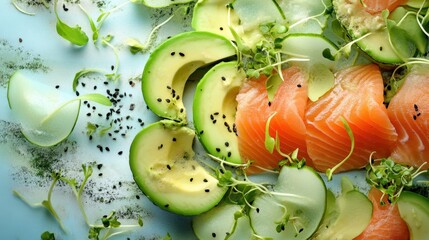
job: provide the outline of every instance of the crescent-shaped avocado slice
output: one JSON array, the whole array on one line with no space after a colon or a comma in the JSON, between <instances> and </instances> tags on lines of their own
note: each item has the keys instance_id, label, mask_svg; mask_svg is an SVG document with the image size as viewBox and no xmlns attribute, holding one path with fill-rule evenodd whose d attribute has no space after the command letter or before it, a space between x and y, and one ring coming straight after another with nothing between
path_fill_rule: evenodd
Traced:
<instances>
[{"instance_id":1,"label":"crescent-shaped avocado slice","mask_svg":"<svg viewBox=\"0 0 429 240\"><path fill-rule=\"evenodd\" d=\"M186 82L190 75L197 69L210 63L235 55L236 51L231 41L219 35L207 32L186 32L175 36L169 39L158 46L148 59L143 72L142 81L142 90L144 99L148 107L156 114L161 117L173 120L177 122L186 122L186 112L182 98Z\"/></svg>"},{"instance_id":2,"label":"crescent-shaped avocado slice","mask_svg":"<svg viewBox=\"0 0 429 240\"><path fill-rule=\"evenodd\" d=\"M228 188L218 187L218 180L214 177L194 159L194 153L192 149L193 140L195 136L194 131L184 126L178 124L170 120L162 120L148 126L138 133L132 143L129 156L130 166L134 179L138 186L147 197L155 204L161 208L171 212L183 215L196 215L209 210L219 203Z\"/></svg>"}]
</instances>

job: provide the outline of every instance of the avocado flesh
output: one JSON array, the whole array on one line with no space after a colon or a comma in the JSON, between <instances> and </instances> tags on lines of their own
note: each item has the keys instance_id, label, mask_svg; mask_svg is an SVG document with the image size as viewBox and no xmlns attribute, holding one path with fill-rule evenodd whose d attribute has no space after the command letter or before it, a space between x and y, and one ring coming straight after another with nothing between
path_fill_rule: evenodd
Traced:
<instances>
[{"instance_id":1,"label":"avocado flesh","mask_svg":"<svg viewBox=\"0 0 429 240\"><path fill-rule=\"evenodd\" d=\"M207 152L215 156L230 162L237 163L241 163L237 140L237 133L235 129L235 118L237 103L235 99L246 76L243 70L238 68L238 63L234 61L232 62L223 62L218 64L208 71L199 83L195 92L193 110L193 117L195 129L200 140Z\"/></svg>"},{"instance_id":2,"label":"avocado flesh","mask_svg":"<svg viewBox=\"0 0 429 240\"><path fill-rule=\"evenodd\" d=\"M240 32L239 27L239 20L233 9L229 9L228 5L232 3L232 0L199 0L196 4L193 10L192 25L193 29L197 31L206 31L215 33L223 36L231 40L235 40L229 28L230 24L236 31ZM228 19L230 19L230 23L229 24ZM228 14L231 16L228 18Z\"/></svg>"},{"instance_id":3,"label":"avocado flesh","mask_svg":"<svg viewBox=\"0 0 429 240\"><path fill-rule=\"evenodd\" d=\"M207 211L219 203L227 189L218 186L218 180L214 177L194 159L194 153L192 149L192 145L195 134L191 129L177 124L169 120L164 120L152 124L142 130L135 138L132 143L130 150L130 167L135 181L144 194L155 204L164 209L182 215L195 215Z\"/></svg>"},{"instance_id":4,"label":"avocado flesh","mask_svg":"<svg viewBox=\"0 0 429 240\"><path fill-rule=\"evenodd\" d=\"M425 239L429 239L429 199L416 193L405 191L401 193L401 194L397 202L401 218L405 221L409 229L410 233L410 239L413 240Z\"/></svg>"},{"instance_id":5,"label":"avocado flesh","mask_svg":"<svg viewBox=\"0 0 429 240\"><path fill-rule=\"evenodd\" d=\"M198 68L213 62L235 55L235 48L229 40L219 35L207 32L185 32L169 39L157 47L150 56L145 66L142 77L142 91L144 99L148 107L158 116L180 122L186 123L186 110L182 101L185 84L190 75Z\"/></svg>"}]
</instances>

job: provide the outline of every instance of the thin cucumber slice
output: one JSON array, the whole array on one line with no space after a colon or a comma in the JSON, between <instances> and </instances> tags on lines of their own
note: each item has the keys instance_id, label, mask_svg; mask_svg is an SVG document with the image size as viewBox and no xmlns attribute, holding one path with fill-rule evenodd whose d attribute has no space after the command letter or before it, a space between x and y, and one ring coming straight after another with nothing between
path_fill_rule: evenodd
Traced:
<instances>
[{"instance_id":1,"label":"thin cucumber slice","mask_svg":"<svg viewBox=\"0 0 429 240\"><path fill-rule=\"evenodd\" d=\"M218 180L214 177L194 159L194 153L192 149L192 145L195 135L193 130L169 120L165 120L149 125L137 134L131 145L129 159L130 167L135 181L144 194L155 204L161 208L182 215L196 215L209 210L219 203L227 189L218 186Z\"/></svg>"},{"instance_id":2,"label":"thin cucumber slice","mask_svg":"<svg viewBox=\"0 0 429 240\"><path fill-rule=\"evenodd\" d=\"M22 72L16 72L9 81L8 88L8 98L9 106L16 118L20 123L22 128L21 130L26 139L34 144L45 147L52 146L64 140L70 135L74 128L78 118L80 107L80 101L74 101L63 105L73 99L72 94L67 94L33 79Z\"/></svg>"},{"instance_id":3,"label":"thin cucumber slice","mask_svg":"<svg viewBox=\"0 0 429 240\"><path fill-rule=\"evenodd\" d=\"M363 232L368 225L372 217L372 213L373 207L371 202L366 195L356 190L352 182L347 178L343 177L341 183L342 188L341 195L336 199L330 198L328 202L328 209L319 228L312 239L317 240L342 239L353 239Z\"/></svg>"},{"instance_id":4,"label":"thin cucumber slice","mask_svg":"<svg viewBox=\"0 0 429 240\"><path fill-rule=\"evenodd\" d=\"M429 199L416 193L405 191L401 193L401 194L397 202L401 218L406 222L410 231L410 240L418 240L429 239Z\"/></svg>"},{"instance_id":5,"label":"thin cucumber slice","mask_svg":"<svg viewBox=\"0 0 429 240\"><path fill-rule=\"evenodd\" d=\"M227 161L237 163L241 163L240 155L238 150L237 135L235 128L235 116L237 104L235 98L238 93L240 88L246 77L244 71L238 68L238 64L235 60L231 62L223 62L218 64L208 71L198 84L194 97L193 108L193 115L194 125L198 136L205 149L211 154Z\"/></svg>"},{"instance_id":6,"label":"thin cucumber slice","mask_svg":"<svg viewBox=\"0 0 429 240\"><path fill-rule=\"evenodd\" d=\"M308 239L317 229L324 214L326 206L326 188L322 179L319 174L309 167L298 168L285 166L281 170L277 183L274 188L274 195L266 194L256 197L249 214L252 227L256 235L266 238L275 239Z\"/></svg>"},{"instance_id":7,"label":"thin cucumber slice","mask_svg":"<svg viewBox=\"0 0 429 240\"><path fill-rule=\"evenodd\" d=\"M322 65L326 66L332 70L335 66L336 62L331 60L327 58L323 55L323 50L328 49L331 53L335 53L338 49L337 46L330 41L322 35L314 34L291 34L286 37L282 43L282 50L286 52L290 55L299 57L308 58L310 62L299 62L296 64L313 65Z\"/></svg>"},{"instance_id":8,"label":"thin cucumber slice","mask_svg":"<svg viewBox=\"0 0 429 240\"><path fill-rule=\"evenodd\" d=\"M154 8L160 8L167 7L174 4L183 4L192 2L194 0L133 0L133 2L140 2L149 7Z\"/></svg>"},{"instance_id":9,"label":"thin cucumber slice","mask_svg":"<svg viewBox=\"0 0 429 240\"><path fill-rule=\"evenodd\" d=\"M208 211L193 218L192 222L192 226L195 234L199 239L231 239L229 240L238 239L249 239L252 233L248 216L244 214L243 210L243 206L233 204L223 203Z\"/></svg>"},{"instance_id":10,"label":"thin cucumber slice","mask_svg":"<svg viewBox=\"0 0 429 240\"><path fill-rule=\"evenodd\" d=\"M208 32L186 32L177 35L167 40L157 47L150 56L145 66L142 77L142 90L144 99L149 108L156 114L161 117L181 122L187 122L186 110L183 101L183 93L186 82L191 74L197 69L210 63L235 55L235 48L229 40L219 35Z\"/></svg>"}]
</instances>

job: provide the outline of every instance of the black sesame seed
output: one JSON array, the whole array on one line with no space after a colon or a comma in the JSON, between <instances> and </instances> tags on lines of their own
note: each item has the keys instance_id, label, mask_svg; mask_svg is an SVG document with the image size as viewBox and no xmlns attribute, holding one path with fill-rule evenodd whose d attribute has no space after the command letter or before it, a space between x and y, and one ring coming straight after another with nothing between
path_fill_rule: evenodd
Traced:
<instances>
[{"instance_id":1,"label":"black sesame seed","mask_svg":"<svg viewBox=\"0 0 429 240\"><path fill-rule=\"evenodd\" d=\"M223 76L221 77L222 81L225 81L227 79Z\"/></svg>"},{"instance_id":2,"label":"black sesame seed","mask_svg":"<svg viewBox=\"0 0 429 240\"><path fill-rule=\"evenodd\" d=\"M58 85L56 85L55 88L58 89L61 87Z\"/></svg>"},{"instance_id":3,"label":"black sesame seed","mask_svg":"<svg viewBox=\"0 0 429 240\"><path fill-rule=\"evenodd\" d=\"M106 152L107 151L110 151L110 148L109 147L105 147Z\"/></svg>"},{"instance_id":4,"label":"black sesame seed","mask_svg":"<svg viewBox=\"0 0 429 240\"><path fill-rule=\"evenodd\" d=\"M269 108L271 106L271 102L269 100L268 104Z\"/></svg>"},{"instance_id":5,"label":"black sesame seed","mask_svg":"<svg viewBox=\"0 0 429 240\"><path fill-rule=\"evenodd\" d=\"M100 173L97 175L101 177L103 174L104 173Z\"/></svg>"},{"instance_id":6,"label":"black sesame seed","mask_svg":"<svg viewBox=\"0 0 429 240\"><path fill-rule=\"evenodd\" d=\"M169 207L169 204L165 204L164 207L167 208Z\"/></svg>"},{"instance_id":7,"label":"black sesame seed","mask_svg":"<svg viewBox=\"0 0 429 240\"><path fill-rule=\"evenodd\" d=\"M98 164L97 167L98 171L99 170L103 167L103 164Z\"/></svg>"},{"instance_id":8,"label":"black sesame seed","mask_svg":"<svg viewBox=\"0 0 429 240\"><path fill-rule=\"evenodd\" d=\"M140 199L140 196L138 195L136 195L136 199Z\"/></svg>"},{"instance_id":9,"label":"black sesame seed","mask_svg":"<svg viewBox=\"0 0 429 240\"><path fill-rule=\"evenodd\" d=\"M114 65L111 65L111 70L113 71L115 67Z\"/></svg>"},{"instance_id":10,"label":"black sesame seed","mask_svg":"<svg viewBox=\"0 0 429 240\"><path fill-rule=\"evenodd\" d=\"M163 148L163 144L162 144L158 146L158 150L162 149Z\"/></svg>"},{"instance_id":11,"label":"black sesame seed","mask_svg":"<svg viewBox=\"0 0 429 240\"><path fill-rule=\"evenodd\" d=\"M123 151L119 151L118 154L118 155L122 155L123 153Z\"/></svg>"},{"instance_id":12,"label":"black sesame seed","mask_svg":"<svg viewBox=\"0 0 429 240\"><path fill-rule=\"evenodd\" d=\"M194 181L193 180L193 178L190 178L190 182Z\"/></svg>"},{"instance_id":13,"label":"black sesame seed","mask_svg":"<svg viewBox=\"0 0 429 240\"><path fill-rule=\"evenodd\" d=\"M297 84L297 87L300 88L303 86L301 84Z\"/></svg>"},{"instance_id":14,"label":"black sesame seed","mask_svg":"<svg viewBox=\"0 0 429 240\"><path fill-rule=\"evenodd\" d=\"M229 146L229 142L225 142L225 146L228 147Z\"/></svg>"},{"instance_id":15,"label":"black sesame seed","mask_svg":"<svg viewBox=\"0 0 429 240\"><path fill-rule=\"evenodd\" d=\"M91 116L91 113L88 113L85 115L90 116Z\"/></svg>"},{"instance_id":16,"label":"black sesame seed","mask_svg":"<svg viewBox=\"0 0 429 240\"><path fill-rule=\"evenodd\" d=\"M22 40L24 39L20 38L18 39L19 43L22 43L24 41Z\"/></svg>"},{"instance_id":17,"label":"black sesame seed","mask_svg":"<svg viewBox=\"0 0 429 240\"><path fill-rule=\"evenodd\" d=\"M67 5L63 4L63 9L66 13L69 9L65 6Z\"/></svg>"},{"instance_id":18,"label":"black sesame seed","mask_svg":"<svg viewBox=\"0 0 429 240\"><path fill-rule=\"evenodd\" d=\"M216 237L216 233L212 233L212 237L215 238Z\"/></svg>"},{"instance_id":19,"label":"black sesame seed","mask_svg":"<svg viewBox=\"0 0 429 240\"><path fill-rule=\"evenodd\" d=\"M218 28L222 31L223 31L223 27Z\"/></svg>"},{"instance_id":20,"label":"black sesame seed","mask_svg":"<svg viewBox=\"0 0 429 240\"><path fill-rule=\"evenodd\" d=\"M210 192L210 189L205 189L206 194L207 193Z\"/></svg>"},{"instance_id":21,"label":"black sesame seed","mask_svg":"<svg viewBox=\"0 0 429 240\"><path fill-rule=\"evenodd\" d=\"M168 103L170 103L170 99L166 99L164 100Z\"/></svg>"},{"instance_id":22,"label":"black sesame seed","mask_svg":"<svg viewBox=\"0 0 429 240\"><path fill-rule=\"evenodd\" d=\"M258 208L256 208L256 212L259 213L260 209Z\"/></svg>"},{"instance_id":23,"label":"black sesame seed","mask_svg":"<svg viewBox=\"0 0 429 240\"><path fill-rule=\"evenodd\" d=\"M414 108L416 112L418 111L418 107L417 104L414 104Z\"/></svg>"},{"instance_id":24,"label":"black sesame seed","mask_svg":"<svg viewBox=\"0 0 429 240\"><path fill-rule=\"evenodd\" d=\"M80 94L77 90L76 92L76 96L79 96Z\"/></svg>"},{"instance_id":25,"label":"black sesame seed","mask_svg":"<svg viewBox=\"0 0 429 240\"><path fill-rule=\"evenodd\" d=\"M201 130L199 133L201 136L204 132L204 130Z\"/></svg>"},{"instance_id":26,"label":"black sesame seed","mask_svg":"<svg viewBox=\"0 0 429 240\"><path fill-rule=\"evenodd\" d=\"M229 157L231 157L232 153L230 152L228 152L227 155Z\"/></svg>"},{"instance_id":27,"label":"black sesame seed","mask_svg":"<svg viewBox=\"0 0 429 240\"><path fill-rule=\"evenodd\" d=\"M171 170L171 166L167 164L166 166L168 170Z\"/></svg>"},{"instance_id":28,"label":"black sesame seed","mask_svg":"<svg viewBox=\"0 0 429 240\"><path fill-rule=\"evenodd\" d=\"M203 179L203 182L208 182L208 180L207 179Z\"/></svg>"},{"instance_id":29,"label":"black sesame seed","mask_svg":"<svg viewBox=\"0 0 429 240\"><path fill-rule=\"evenodd\" d=\"M218 152L220 152L222 150L219 148L214 149Z\"/></svg>"},{"instance_id":30,"label":"black sesame seed","mask_svg":"<svg viewBox=\"0 0 429 240\"><path fill-rule=\"evenodd\" d=\"M174 136L172 139L173 143L174 142L177 140Z\"/></svg>"},{"instance_id":31,"label":"black sesame seed","mask_svg":"<svg viewBox=\"0 0 429 240\"><path fill-rule=\"evenodd\" d=\"M173 56L175 55L175 52L172 52L170 53L172 57Z\"/></svg>"},{"instance_id":32,"label":"black sesame seed","mask_svg":"<svg viewBox=\"0 0 429 240\"><path fill-rule=\"evenodd\" d=\"M417 116L415 115L413 115L413 119L416 120L417 118Z\"/></svg>"},{"instance_id":33,"label":"black sesame seed","mask_svg":"<svg viewBox=\"0 0 429 240\"><path fill-rule=\"evenodd\" d=\"M185 55L184 53L180 52L179 51L179 55L182 57L186 56Z\"/></svg>"}]
</instances>

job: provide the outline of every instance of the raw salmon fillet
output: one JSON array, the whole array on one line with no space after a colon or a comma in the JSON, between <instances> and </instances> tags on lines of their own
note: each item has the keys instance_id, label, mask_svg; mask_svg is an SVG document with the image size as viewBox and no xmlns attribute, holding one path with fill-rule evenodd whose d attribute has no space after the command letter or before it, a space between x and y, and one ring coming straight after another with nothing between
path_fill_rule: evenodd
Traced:
<instances>
[{"instance_id":1,"label":"raw salmon fillet","mask_svg":"<svg viewBox=\"0 0 429 240\"><path fill-rule=\"evenodd\" d=\"M362 0L363 3L366 11L370 13L378 13L382 11L383 10L387 9L390 11L392 11L399 6L405 3L407 1L403 0Z\"/></svg>"},{"instance_id":2,"label":"raw salmon fillet","mask_svg":"<svg viewBox=\"0 0 429 240\"><path fill-rule=\"evenodd\" d=\"M268 118L274 113L276 113L271 120L269 130L270 136L275 137L277 131L280 141L280 147L282 152L288 154L299 147L299 157L305 157L307 160L305 138L306 128L304 120L305 109L307 104L307 93L306 74L297 67L291 67L283 71L284 82L281 83L271 102L269 102L266 86L267 77L263 76L258 79L249 80L244 84L236 98L238 103L237 107L236 122L239 149L243 162L252 161L252 166L248 169L248 173L252 173L263 172L257 166L267 169L273 169L278 166L278 162L284 158L277 152L270 153L265 147L265 128Z\"/></svg>"},{"instance_id":3,"label":"raw salmon fillet","mask_svg":"<svg viewBox=\"0 0 429 240\"><path fill-rule=\"evenodd\" d=\"M335 86L330 91L317 101L309 104L306 114L306 121L307 133L306 137L307 149L308 154L312 160L314 167L318 170L324 172L329 168L333 167L343 160L349 153L351 146L351 140L347 133L344 125L341 120L341 116L347 121L354 135L355 144L355 148L351 156L337 171L344 171L362 168L368 163L371 153L375 151L375 158L388 157L397 139L397 134L394 127L388 117L387 110L383 103L383 82L380 70L375 64L355 66L335 73Z\"/></svg>"},{"instance_id":4,"label":"raw salmon fillet","mask_svg":"<svg viewBox=\"0 0 429 240\"><path fill-rule=\"evenodd\" d=\"M429 161L429 71L421 68L414 67L406 77L404 83L396 94L391 100L388 107L388 114L391 121L398 133L398 141L396 146L393 151L391 156L396 162L418 167L424 163ZM426 163L424 169L429 168Z\"/></svg>"},{"instance_id":5,"label":"raw salmon fillet","mask_svg":"<svg viewBox=\"0 0 429 240\"><path fill-rule=\"evenodd\" d=\"M387 202L387 196L383 200L386 204L381 206L380 201L383 194L378 189L372 188L369 193L368 196L371 201L373 205L373 215L371 220L364 232L354 239L357 240L408 240L410 237L409 230L404 220L400 216L399 211L397 205L392 205Z\"/></svg>"}]
</instances>

